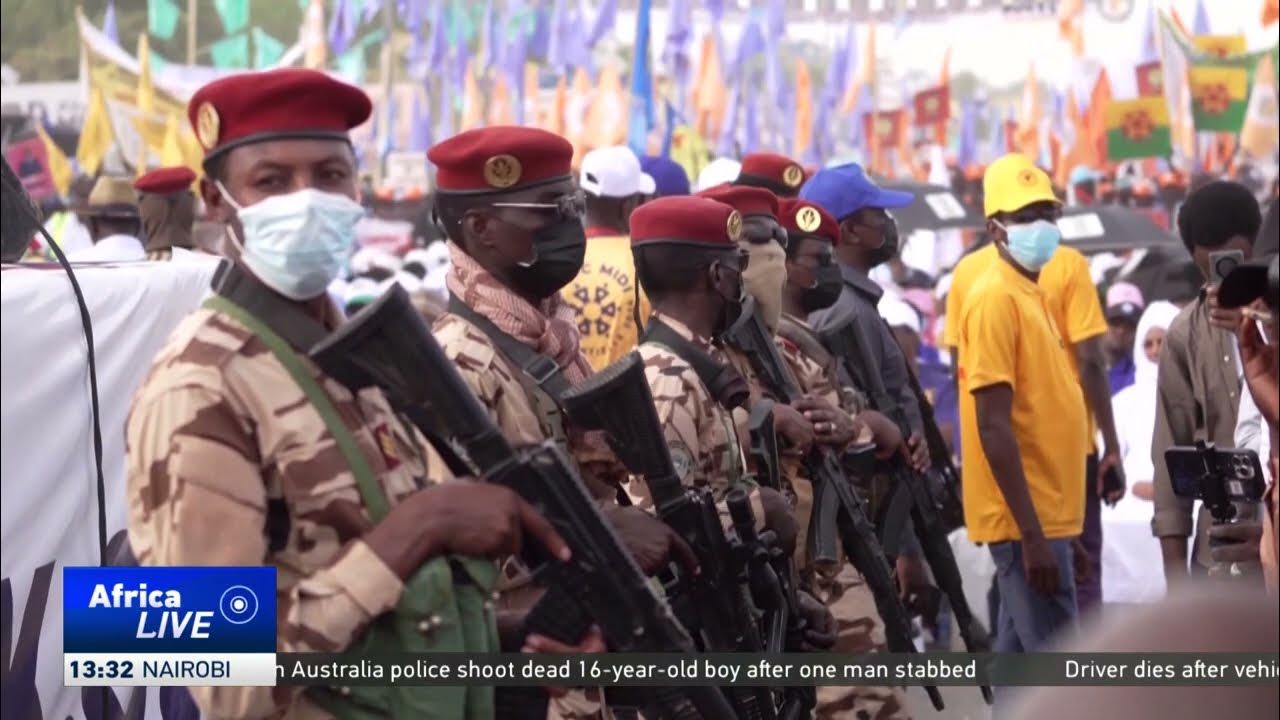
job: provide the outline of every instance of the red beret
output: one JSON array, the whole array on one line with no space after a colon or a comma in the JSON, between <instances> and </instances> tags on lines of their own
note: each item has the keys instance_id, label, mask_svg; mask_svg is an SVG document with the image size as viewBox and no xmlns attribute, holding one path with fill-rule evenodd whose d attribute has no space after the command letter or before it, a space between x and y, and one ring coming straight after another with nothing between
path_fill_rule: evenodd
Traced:
<instances>
[{"instance_id":1,"label":"red beret","mask_svg":"<svg viewBox=\"0 0 1280 720\"><path fill-rule=\"evenodd\" d=\"M739 176L735 184L751 185L768 189L776 193L794 197L806 178L806 173L799 163L785 156L772 153L750 153L743 158Z\"/></svg>"},{"instance_id":2,"label":"red beret","mask_svg":"<svg viewBox=\"0 0 1280 720\"><path fill-rule=\"evenodd\" d=\"M780 200L779 221L792 237L811 236L826 240L835 245L839 243L840 234L838 221L819 205L799 198L785 198Z\"/></svg>"},{"instance_id":3,"label":"red beret","mask_svg":"<svg viewBox=\"0 0 1280 720\"><path fill-rule=\"evenodd\" d=\"M491 126L463 132L431 147L426 156L437 168L436 185L439 190L449 192L510 191L545 180L571 176L572 145L561 136L537 128L510 126Z\"/></svg>"},{"instance_id":4,"label":"red beret","mask_svg":"<svg viewBox=\"0 0 1280 720\"><path fill-rule=\"evenodd\" d=\"M721 184L697 193L698 196L718 201L737 209L743 216L762 215L768 215L776 218L778 213L778 198L771 192L762 188L739 185Z\"/></svg>"},{"instance_id":5,"label":"red beret","mask_svg":"<svg viewBox=\"0 0 1280 720\"><path fill-rule=\"evenodd\" d=\"M309 138L349 140L348 131L367 120L372 110L371 101L363 91L318 71L303 69L279 69L267 71L240 73L216 80L200 88L187 104L189 120L208 159L240 145L280 138Z\"/></svg>"},{"instance_id":6,"label":"red beret","mask_svg":"<svg viewBox=\"0 0 1280 720\"><path fill-rule=\"evenodd\" d=\"M132 185L138 192L166 195L190 189L196 175L192 170L184 166L162 168L151 171L138 178Z\"/></svg>"},{"instance_id":7,"label":"red beret","mask_svg":"<svg viewBox=\"0 0 1280 720\"><path fill-rule=\"evenodd\" d=\"M741 214L728 205L698 196L667 196L645 203L632 212L629 222L632 247L654 244L672 243L692 245L715 249L736 249L742 228Z\"/></svg>"}]
</instances>

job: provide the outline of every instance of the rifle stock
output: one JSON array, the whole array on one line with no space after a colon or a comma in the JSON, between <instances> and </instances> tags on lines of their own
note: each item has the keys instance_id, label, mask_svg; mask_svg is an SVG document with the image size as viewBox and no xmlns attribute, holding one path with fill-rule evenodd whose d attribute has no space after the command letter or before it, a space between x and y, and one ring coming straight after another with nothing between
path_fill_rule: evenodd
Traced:
<instances>
[{"instance_id":1,"label":"rifle stock","mask_svg":"<svg viewBox=\"0 0 1280 720\"><path fill-rule=\"evenodd\" d=\"M967 650L971 652L987 652L991 649L986 631L973 614L964 595L961 578L935 498L928 487L928 481L898 459L891 464L891 471L897 485L905 489L912 503L911 515L916 534L929 565L940 588L948 597ZM823 343L843 364L873 368L869 345L860 328L851 320L845 324L820 333ZM906 437L910 430L904 409L888 392L879 374L869 371L860 373L867 383L862 388L869 394L872 406L895 422ZM989 705L993 699L989 686L982 686L981 691Z\"/></svg>"},{"instance_id":2,"label":"rifle stock","mask_svg":"<svg viewBox=\"0 0 1280 720\"><path fill-rule=\"evenodd\" d=\"M915 652L910 618L900 599L892 571L862 502L844 475L839 462L830 450L815 445L806 459L806 468L814 485L814 505L810 536L814 546L815 562L836 562L834 525L845 554L866 580L873 593L877 609L885 626L887 645L892 652ZM726 333L724 339L747 356L761 381L779 402L790 403L802 396L801 388L785 363L759 313L745 306L743 315ZM944 703L936 687L927 686L926 690L936 709L944 709Z\"/></svg>"},{"instance_id":3,"label":"rifle stock","mask_svg":"<svg viewBox=\"0 0 1280 720\"><path fill-rule=\"evenodd\" d=\"M409 414L428 437L446 437L484 479L513 489L547 518L570 546L573 558L566 563L552 558L537 544L528 543L521 558L548 591L526 623L529 629L571 644L578 642L592 620L599 626L610 649L616 652L693 652L692 638L653 588L594 504L576 472L553 443L517 451L507 441L442 350L401 286L394 286L311 350L311 358L326 372L360 386L377 385L395 406L418 410ZM722 695L714 688L679 688L653 696L665 704L656 710L664 717L698 717L728 720L735 716Z\"/></svg>"}]
</instances>

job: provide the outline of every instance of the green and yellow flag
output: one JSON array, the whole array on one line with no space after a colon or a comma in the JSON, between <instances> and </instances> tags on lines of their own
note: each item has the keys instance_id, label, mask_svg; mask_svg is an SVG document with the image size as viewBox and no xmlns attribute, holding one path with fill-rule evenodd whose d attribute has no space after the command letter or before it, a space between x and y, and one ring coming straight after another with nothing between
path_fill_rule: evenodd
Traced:
<instances>
[{"instance_id":1,"label":"green and yellow flag","mask_svg":"<svg viewBox=\"0 0 1280 720\"><path fill-rule=\"evenodd\" d=\"M1145 97L1131 100L1113 100L1106 108L1107 155L1109 160L1116 161L1138 158L1157 157L1169 157L1172 153L1170 123L1166 100L1162 97Z\"/></svg>"},{"instance_id":2,"label":"green and yellow flag","mask_svg":"<svg viewBox=\"0 0 1280 720\"><path fill-rule=\"evenodd\" d=\"M1238 133L1242 129L1248 102L1250 78L1249 69L1241 64L1196 63L1189 68L1188 81L1192 98L1192 113L1196 130Z\"/></svg>"}]
</instances>

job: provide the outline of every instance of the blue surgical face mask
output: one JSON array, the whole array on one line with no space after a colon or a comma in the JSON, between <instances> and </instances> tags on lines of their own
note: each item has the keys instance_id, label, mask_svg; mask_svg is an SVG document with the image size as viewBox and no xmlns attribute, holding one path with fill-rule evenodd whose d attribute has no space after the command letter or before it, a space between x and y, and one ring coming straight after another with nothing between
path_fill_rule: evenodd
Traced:
<instances>
[{"instance_id":1,"label":"blue surgical face mask","mask_svg":"<svg viewBox=\"0 0 1280 720\"><path fill-rule=\"evenodd\" d=\"M362 205L344 195L307 188L292 193L270 196L250 206L239 206L219 181L216 186L236 211L243 231L243 239L236 239L241 246L241 261L262 282L286 297L296 300L306 300L320 295L338 274L348 259L354 240L356 223L365 214Z\"/></svg>"},{"instance_id":2,"label":"blue surgical face mask","mask_svg":"<svg viewBox=\"0 0 1280 720\"><path fill-rule=\"evenodd\" d=\"M1029 272L1038 272L1047 264L1060 244L1061 234L1056 224L1048 220L1041 219L1030 223L1005 225L995 220L996 225L1002 228L1006 233L1008 250L1013 259Z\"/></svg>"}]
</instances>

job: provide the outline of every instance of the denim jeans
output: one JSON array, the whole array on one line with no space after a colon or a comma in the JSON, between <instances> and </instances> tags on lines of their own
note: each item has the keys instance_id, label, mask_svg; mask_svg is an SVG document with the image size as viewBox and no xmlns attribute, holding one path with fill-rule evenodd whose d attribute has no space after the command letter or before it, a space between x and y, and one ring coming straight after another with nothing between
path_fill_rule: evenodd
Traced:
<instances>
[{"instance_id":1,"label":"denim jeans","mask_svg":"<svg viewBox=\"0 0 1280 720\"><path fill-rule=\"evenodd\" d=\"M1061 629L1075 629L1077 610L1071 539L1053 539L1048 542L1059 569L1059 591L1052 596L1044 595L1029 586L1023 565L1023 548L1021 542L1013 541L991 544L989 548L996 566L996 580L999 596L999 612L994 651L1001 653L1016 653L1041 651L1049 640Z\"/></svg>"}]
</instances>

